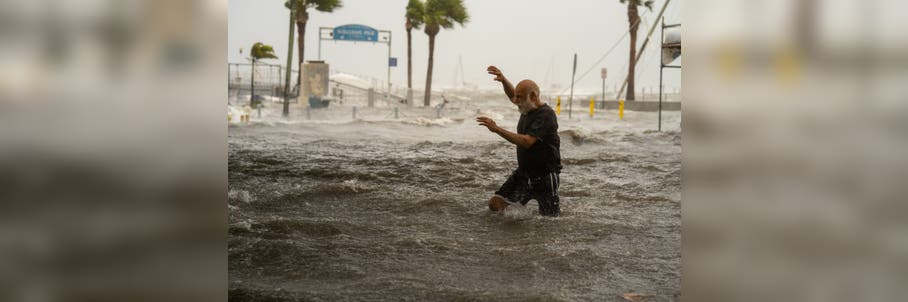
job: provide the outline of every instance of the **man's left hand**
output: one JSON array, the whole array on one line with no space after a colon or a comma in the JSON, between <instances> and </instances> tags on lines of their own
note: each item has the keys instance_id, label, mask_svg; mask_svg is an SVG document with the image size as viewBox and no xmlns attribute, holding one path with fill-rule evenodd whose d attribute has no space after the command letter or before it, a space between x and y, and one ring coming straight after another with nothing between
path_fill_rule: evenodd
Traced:
<instances>
[{"instance_id":1,"label":"man's left hand","mask_svg":"<svg viewBox=\"0 0 908 302\"><path fill-rule=\"evenodd\" d=\"M491 132L495 132L495 129L497 129L497 125L495 121L487 117L477 117L476 120L479 124L479 125L487 127Z\"/></svg>"}]
</instances>

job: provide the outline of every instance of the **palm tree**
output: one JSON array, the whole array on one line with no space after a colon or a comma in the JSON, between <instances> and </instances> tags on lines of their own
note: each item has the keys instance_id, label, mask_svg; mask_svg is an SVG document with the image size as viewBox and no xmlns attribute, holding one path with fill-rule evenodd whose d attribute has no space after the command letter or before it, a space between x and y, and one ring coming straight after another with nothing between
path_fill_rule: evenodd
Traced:
<instances>
[{"instance_id":1,"label":"palm tree","mask_svg":"<svg viewBox=\"0 0 908 302\"><path fill-rule=\"evenodd\" d=\"M627 14L628 16L630 41L629 61L626 100L630 101L635 100L634 88L634 83L636 59L637 29L639 28L640 18L637 7L643 5L652 11L653 0L618 0L623 4L627 4L628 10Z\"/></svg>"},{"instance_id":2,"label":"palm tree","mask_svg":"<svg viewBox=\"0 0 908 302\"><path fill-rule=\"evenodd\" d=\"M254 100L255 93L254 92L255 65L257 61L264 59L277 59L277 56L274 55L272 46L257 42L252 47L250 53L250 58L252 62L251 83L250 106L256 107Z\"/></svg>"},{"instance_id":3,"label":"palm tree","mask_svg":"<svg viewBox=\"0 0 908 302\"><path fill-rule=\"evenodd\" d=\"M313 7L318 11L325 12L333 12L334 10L342 7L341 0L288 0L285 4L286 7L295 11L297 32L298 36L298 50L299 54L298 67L298 79L297 86L301 86L302 72L302 65L304 61L305 29L309 18L308 8Z\"/></svg>"},{"instance_id":4,"label":"palm tree","mask_svg":"<svg viewBox=\"0 0 908 302\"><path fill-rule=\"evenodd\" d=\"M412 89L412 47L411 38L412 40L411 30L414 28L418 29L423 24L424 8L424 4L419 0L409 0L406 10L405 18L406 20L405 26L407 34L408 62L408 97L410 89Z\"/></svg>"},{"instance_id":5,"label":"palm tree","mask_svg":"<svg viewBox=\"0 0 908 302\"><path fill-rule=\"evenodd\" d=\"M462 0L427 0L425 6L423 18L424 24L424 31L429 37L429 53L427 73L424 102L425 106L430 106L432 76L434 54L435 38L441 28L452 29L455 23L462 25L468 21L469 17Z\"/></svg>"},{"instance_id":6,"label":"palm tree","mask_svg":"<svg viewBox=\"0 0 908 302\"><path fill-rule=\"evenodd\" d=\"M293 54L293 50L295 18L295 11L290 6L288 1L285 5L290 11L289 18L288 41L287 58L285 74L283 107L282 114L283 117L289 117L289 101L291 75L291 69Z\"/></svg>"}]
</instances>

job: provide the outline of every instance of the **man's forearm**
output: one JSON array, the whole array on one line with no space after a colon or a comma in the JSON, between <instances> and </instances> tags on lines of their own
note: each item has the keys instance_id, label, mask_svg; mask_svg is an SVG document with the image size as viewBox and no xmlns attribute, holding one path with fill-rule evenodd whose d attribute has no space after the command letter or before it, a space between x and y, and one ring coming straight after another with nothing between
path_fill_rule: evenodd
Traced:
<instances>
[{"instance_id":1,"label":"man's forearm","mask_svg":"<svg viewBox=\"0 0 908 302\"><path fill-rule=\"evenodd\" d=\"M516 133L508 131L500 127L495 127L494 132L503 138L519 147L526 149L529 149L535 141L529 138L529 136Z\"/></svg>"},{"instance_id":2,"label":"man's forearm","mask_svg":"<svg viewBox=\"0 0 908 302\"><path fill-rule=\"evenodd\" d=\"M501 81L504 91L508 97L510 99L508 100L513 99L515 93L514 92L514 88L512 84L506 79L502 80L504 81Z\"/></svg>"}]
</instances>

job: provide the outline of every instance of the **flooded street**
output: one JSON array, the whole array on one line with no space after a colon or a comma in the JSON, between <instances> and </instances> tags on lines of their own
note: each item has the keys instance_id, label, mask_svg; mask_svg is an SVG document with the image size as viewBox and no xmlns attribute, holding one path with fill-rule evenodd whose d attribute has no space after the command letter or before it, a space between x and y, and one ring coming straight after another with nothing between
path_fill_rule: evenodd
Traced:
<instances>
[{"instance_id":1,"label":"flooded street","mask_svg":"<svg viewBox=\"0 0 908 302\"><path fill-rule=\"evenodd\" d=\"M563 168L561 176L561 218L539 217L535 200L524 207L510 206L503 215L489 212L486 201L516 167L515 147L472 121L479 114L494 118L501 126L514 131L519 112L507 103L451 105L439 119L432 109L401 108L395 120L392 107L359 109L354 121L351 107L339 106L311 111L307 120L305 109L293 108L293 121L279 119L280 107L272 104L263 117L244 124L233 121L229 129L229 298L236 300L295 300L318 301L353 300L436 301L623 301L620 294L631 292L653 295L649 301L673 301L681 299L681 152L680 111L663 113L663 132L655 132L656 112L626 112L623 122L614 110L598 113L594 120L576 110L571 121L563 111L559 117Z\"/></svg>"}]
</instances>

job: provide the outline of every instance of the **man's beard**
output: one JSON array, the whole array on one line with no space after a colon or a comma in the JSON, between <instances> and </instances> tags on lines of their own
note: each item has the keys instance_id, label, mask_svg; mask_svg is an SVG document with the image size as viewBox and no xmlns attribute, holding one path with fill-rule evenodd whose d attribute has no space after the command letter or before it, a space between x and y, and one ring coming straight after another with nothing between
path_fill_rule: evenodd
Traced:
<instances>
[{"instance_id":1,"label":"man's beard","mask_svg":"<svg viewBox=\"0 0 908 302\"><path fill-rule=\"evenodd\" d=\"M518 109L521 114L525 114L535 109L530 98L526 98L525 100L519 103L518 104Z\"/></svg>"}]
</instances>

